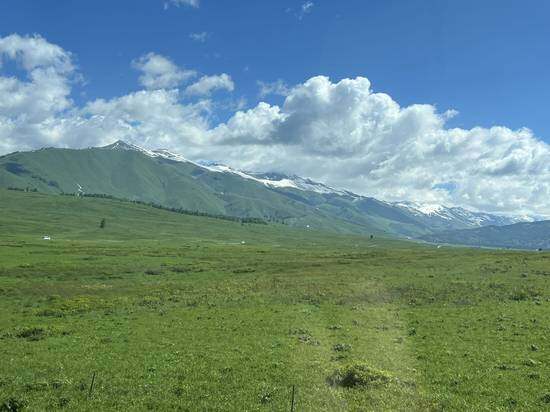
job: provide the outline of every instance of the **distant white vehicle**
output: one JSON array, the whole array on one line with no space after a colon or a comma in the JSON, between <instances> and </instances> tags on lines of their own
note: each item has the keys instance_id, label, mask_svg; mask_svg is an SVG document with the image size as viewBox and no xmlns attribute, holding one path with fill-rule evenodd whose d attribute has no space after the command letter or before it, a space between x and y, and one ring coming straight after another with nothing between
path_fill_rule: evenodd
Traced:
<instances>
[{"instance_id":1,"label":"distant white vehicle","mask_svg":"<svg viewBox=\"0 0 550 412\"><path fill-rule=\"evenodd\" d=\"M43 240L51 240L51 237L47 235L44 235L43 238Z\"/></svg>"}]
</instances>

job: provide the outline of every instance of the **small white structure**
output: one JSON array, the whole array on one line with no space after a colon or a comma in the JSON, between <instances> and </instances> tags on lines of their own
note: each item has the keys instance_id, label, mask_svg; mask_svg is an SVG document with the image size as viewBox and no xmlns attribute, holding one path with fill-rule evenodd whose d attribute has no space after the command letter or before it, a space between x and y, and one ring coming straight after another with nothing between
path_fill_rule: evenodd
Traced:
<instances>
[{"instance_id":1,"label":"small white structure","mask_svg":"<svg viewBox=\"0 0 550 412\"><path fill-rule=\"evenodd\" d=\"M51 237L48 235L44 235L43 238L43 240L49 240L47 241L51 240Z\"/></svg>"},{"instance_id":2,"label":"small white structure","mask_svg":"<svg viewBox=\"0 0 550 412\"><path fill-rule=\"evenodd\" d=\"M247 243L245 241L241 241L241 244L245 245L243 244Z\"/></svg>"}]
</instances>

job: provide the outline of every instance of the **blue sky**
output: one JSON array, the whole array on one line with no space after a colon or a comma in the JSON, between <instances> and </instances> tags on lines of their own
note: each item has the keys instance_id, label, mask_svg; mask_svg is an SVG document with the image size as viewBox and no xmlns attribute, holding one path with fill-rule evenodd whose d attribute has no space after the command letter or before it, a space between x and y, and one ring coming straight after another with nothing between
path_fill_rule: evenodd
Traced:
<instances>
[{"instance_id":1,"label":"blue sky","mask_svg":"<svg viewBox=\"0 0 550 412\"><path fill-rule=\"evenodd\" d=\"M542 139L550 142L550 131L546 103L550 95L550 2L538 1L405 1L385 0L315 1L309 13L302 18L296 17L304 1L228 1L201 0L198 7L170 5L166 10L163 0L72 1L68 0L3 0L0 6L0 28L2 35L13 33L28 34L37 33L75 54L87 84L81 88L88 98L116 96L138 88L136 72L128 69L129 62L145 53L153 51L171 57L175 63L206 72L229 72L237 85L236 92L254 103L258 95L257 81L285 80L289 84L299 83L314 75L325 74L335 81L345 77L366 76L371 80L374 90L388 93L401 104L422 103L434 104L441 110L453 108L461 112L450 124L466 127L500 124L514 128L529 127ZM205 43L193 41L189 33L209 33Z\"/></svg>"},{"instance_id":2,"label":"blue sky","mask_svg":"<svg viewBox=\"0 0 550 412\"><path fill-rule=\"evenodd\" d=\"M538 0L514 1L371 0L329 1L324 0L262 1L167 0L70 1L66 0L3 0L0 4L0 154L49 146L80 148L108 144L119 139L151 149L163 147L193 160L215 160L243 170L297 174L338 187L389 201L410 200L429 204L440 203L493 212L550 216L550 130L546 104L550 95L550 3Z\"/></svg>"}]
</instances>

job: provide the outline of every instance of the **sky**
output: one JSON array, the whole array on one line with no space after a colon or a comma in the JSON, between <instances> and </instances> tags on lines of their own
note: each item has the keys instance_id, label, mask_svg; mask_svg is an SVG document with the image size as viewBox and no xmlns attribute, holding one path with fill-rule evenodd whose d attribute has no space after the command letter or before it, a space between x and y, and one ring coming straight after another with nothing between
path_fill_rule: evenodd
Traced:
<instances>
[{"instance_id":1,"label":"sky","mask_svg":"<svg viewBox=\"0 0 550 412\"><path fill-rule=\"evenodd\" d=\"M129 1L3 0L0 4L0 154L49 146L78 148L108 144L120 139L149 148L166 148L191 159L219 161L244 170L281 172L309 177L331 185L389 201L405 200L451 205L498 213L550 215L550 129L546 103L550 95L550 3L540 1L348 0L275 1L153 0Z\"/></svg>"}]
</instances>

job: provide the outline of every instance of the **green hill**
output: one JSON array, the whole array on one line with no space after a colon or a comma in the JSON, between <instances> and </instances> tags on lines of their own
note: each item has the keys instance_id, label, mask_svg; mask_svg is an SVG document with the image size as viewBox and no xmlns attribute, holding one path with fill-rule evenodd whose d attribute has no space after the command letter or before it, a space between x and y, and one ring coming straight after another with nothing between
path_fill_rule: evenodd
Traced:
<instances>
[{"instance_id":1,"label":"green hill","mask_svg":"<svg viewBox=\"0 0 550 412\"><path fill-rule=\"evenodd\" d=\"M279 224L264 225L234 222L223 219L182 214L127 201L89 197L59 196L40 193L0 189L0 232L7 238L41 239L45 235L51 236L53 240L95 240L138 241L142 240L161 239L165 241L176 240L183 238L187 240L202 240L239 243L244 240L268 242L278 242L287 237L300 238L312 232ZM105 219L104 227L100 228L100 222Z\"/></svg>"},{"instance_id":2,"label":"green hill","mask_svg":"<svg viewBox=\"0 0 550 412\"><path fill-rule=\"evenodd\" d=\"M151 157L138 150L119 149L124 144L119 141L118 145L80 150L51 148L28 152L13 153L0 158L0 187L22 188L51 194L76 193L81 186L85 193L107 194L126 199L157 203L167 206L218 214L246 217L254 217L277 221L283 221L289 225L303 227L308 225L317 229L327 229L335 232L368 234L373 233L386 233L399 236L414 236L431 232L430 228L423 223L398 208L376 200L332 193L319 193L291 188L274 188L236 174L214 172L190 162L176 161L162 157Z\"/></svg>"}]
</instances>

